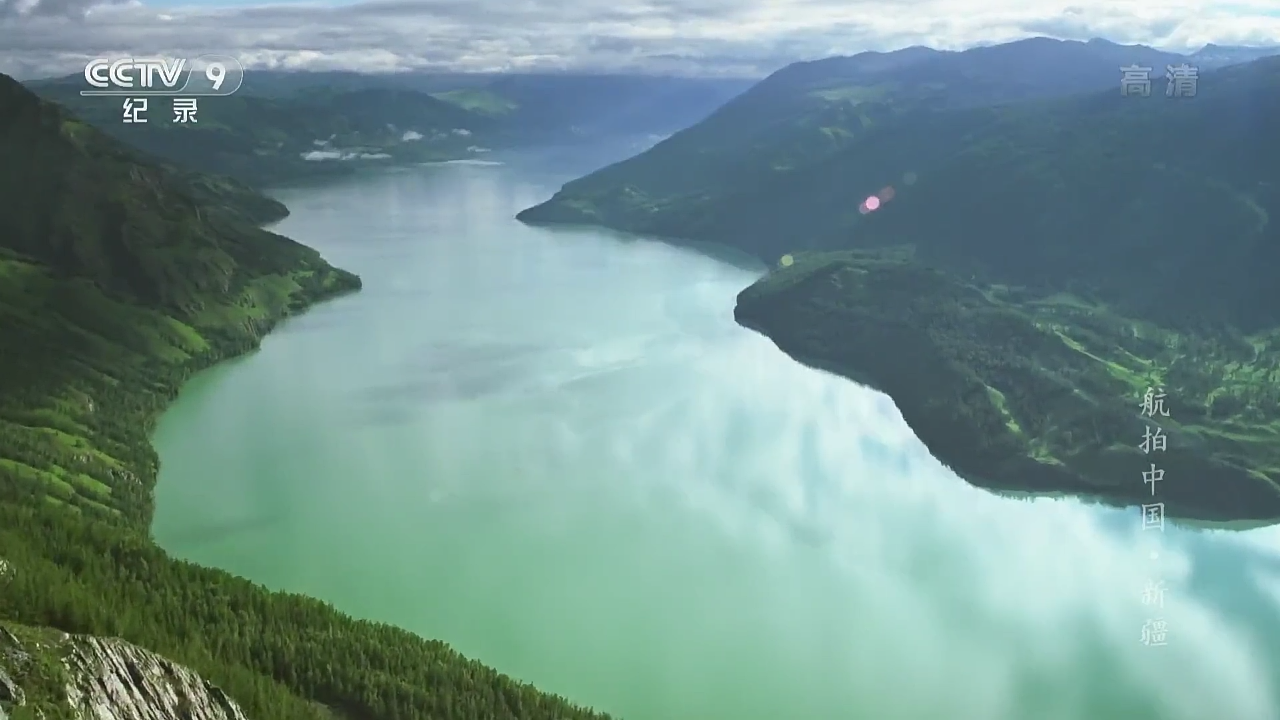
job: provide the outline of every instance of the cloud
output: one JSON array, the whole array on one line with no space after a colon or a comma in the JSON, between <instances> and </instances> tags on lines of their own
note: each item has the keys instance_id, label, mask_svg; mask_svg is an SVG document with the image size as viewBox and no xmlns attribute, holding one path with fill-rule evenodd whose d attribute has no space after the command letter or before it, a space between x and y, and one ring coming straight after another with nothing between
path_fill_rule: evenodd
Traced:
<instances>
[{"instance_id":1,"label":"cloud","mask_svg":"<svg viewBox=\"0 0 1280 720\"><path fill-rule=\"evenodd\" d=\"M67 0L0 0L0 18L25 17L83 17L92 6L100 4L118 4L126 0Z\"/></svg>"},{"instance_id":2,"label":"cloud","mask_svg":"<svg viewBox=\"0 0 1280 720\"><path fill-rule=\"evenodd\" d=\"M159 53L228 53L240 56L249 68L347 69L365 71L428 69L471 71L524 70L630 70L699 74L761 75L796 60L921 44L952 49L1040 34L1079 39L1102 36L1121 42L1141 42L1177 50L1192 49L1210 41L1222 44L1280 44L1280 20L1271 1L1249 0L1228 5L1192 0L1152 4L1129 0L1026 3L1021 0L613 0L377 0L340 5L309 3L238 6L197 5L155 6L129 0L0 0L0 70L25 76L80 71L86 59L106 54Z\"/></svg>"},{"instance_id":3,"label":"cloud","mask_svg":"<svg viewBox=\"0 0 1280 720\"><path fill-rule=\"evenodd\" d=\"M302 159L309 161L345 160L389 159L391 156L385 153L369 153L357 151L322 150L310 151L301 155Z\"/></svg>"}]
</instances>

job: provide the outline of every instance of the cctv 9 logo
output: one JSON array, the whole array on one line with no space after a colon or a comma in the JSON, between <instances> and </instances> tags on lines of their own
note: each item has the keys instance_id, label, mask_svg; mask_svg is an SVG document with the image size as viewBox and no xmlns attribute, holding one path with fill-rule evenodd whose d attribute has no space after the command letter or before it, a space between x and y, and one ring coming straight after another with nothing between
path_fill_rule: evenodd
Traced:
<instances>
[{"instance_id":1,"label":"cctv 9 logo","mask_svg":"<svg viewBox=\"0 0 1280 720\"><path fill-rule=\"evenodd\" d=\"M232 56L204 55L191 60L183 58L135 57L112 60L101 58L92 60L85 66L84 77L91 89L82 91L81 95L153 95L224 96L234 93L243 84L244 70L240 62Z\"/></svg>"}]
</instances>

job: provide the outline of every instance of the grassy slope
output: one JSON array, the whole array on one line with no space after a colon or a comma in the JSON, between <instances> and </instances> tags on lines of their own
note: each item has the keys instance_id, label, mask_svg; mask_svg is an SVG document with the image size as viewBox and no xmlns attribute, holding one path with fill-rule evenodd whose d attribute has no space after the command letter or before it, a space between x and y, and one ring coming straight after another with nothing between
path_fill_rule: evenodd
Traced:
<instances>
[{"instance_id":1,"label":"grassy slope","mask_svg":"<svg viewBox=\"0 0 1280 720\"><path fill-rule=\"evenodd\" d=\"M735 315L740 322L767 335L796 359L861 381L890 395L913 430L933 454L976 485L1001 490L1077 492L1117 503L1152 502L1141 475L1154 461L1168 472L1157 488L1169 514L1210 521L1280 519L1280 332L1215 337L1175 332L1063 294L1047 296L968 281L923 266L908 254L848 251L803 256L791 267L780 268L740 294ZM1147 388L1164 388L1171 417L1148 420L1139 411ZM1146 427L1159 424L1168 436L1168 451L1147 456L1139 449Z\"/></svg>"},{"instance_id":2,"label":"grassy slope","mask_svg":"<svg viewBox=\"0 0 1280 720\"><path fill-rule=\"evenodd\" d=\"M23 690L23 705L9 708L11 720L38 720L42 717L51 720L73 717L65 701L65 691L69 678L63 660L65 642L62 632L47 628L34 628L12 623L0 623L0 669Z\"/></svg>"},{"instance_id":3,"label":"grassy slope","mask_svg":"<svg viewBox=\"0 0 1280 720\"><path fill-rule=\"evenodd\" d=\"M354 718L588 718L597 716L463 658L446 646L394 628L350 619L314 599L268 591L247 581L170 558L147 537L158 461L147 437L155 419L190 374L222 358L250 350L275 322L322 299L359 288L359 278L327 265L316 252L250 223L283 214L282 207L233 182L179 172L144 160L0 74L0 551L8 571L0 574L0 617L31 628L54 627L70 632L116 635L190 666L227 690L255 718L326 717L331 709Z\"/></svg>"}]
</instances>

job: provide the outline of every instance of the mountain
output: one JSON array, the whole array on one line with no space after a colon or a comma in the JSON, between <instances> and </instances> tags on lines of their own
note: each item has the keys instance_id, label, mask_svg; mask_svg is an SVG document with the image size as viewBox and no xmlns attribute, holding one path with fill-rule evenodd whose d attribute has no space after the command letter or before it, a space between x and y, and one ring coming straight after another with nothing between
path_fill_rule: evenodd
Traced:
<instances>
[{"instance_id":1,"label":"mountain","mask_svg":"<svg viewBox=\"0 0 1280 720\"><path fill-rule=\"evenodd\" d=\"M40 95L69 107L100 130L158 157L205 172L226 175L259 186L270 185L404 163L483 157L486 152L570 139L637 134L666 134L698 121L750 83L744 80L713 80L630 76L526 75L480 75L405 73L374 75L339 72L251 72L236 95L201 99L195 124L172 123L171 100L152 97L146 124L124 124L121 99L80 96L84 80L78 76L29 83Z\"/></svg>"},{"instance_id":2,"label":"mountain","mask_svg":"<svg viewBox=\"0 0 1280 720\"><path fill-rule=\"evenodd\" d=\"M569 184L549 202L520 214L530 222L584 222L647 233L680 234L666 221L669 213L701 214L732 202L730 196L784 177L836 155L877 129L897 124L918 113L995 105L1120 87L1122 66L1152 67L1152 78L1162 79L1166 66L1190 63L1190 58L1141 46L1124 46L1101 40L1085 42L1034 38L954 53L914 47L887 53L870 52L788 65L729 102L704 121L670 137L648 151Z\"/></svg>"},{"instance_id":3,"label":"mountain","mask_svg":"<svg viewBox=\"0 0 1280 720\"><path fill-rule=\"evenodd\" d=\"M87 122L115 138L162 159L204 172L225 175L260 186L319 176L342 174L366 167L383 167L389 162L421 162L473 156L483 143L496 141L495 121L428 94L412 90L377 87L341 89L320 86L295 96L265 97L246 94L200 99L195 123L174 123L170 99L151 97L146 123L124 123L120 98L81 97L79 84L51 83L38 88L43 96L71 108Z\"/></svg>"},{"instance_id":4,"label":"mountain","mask_svg":"<svg viewBox=\"0 0 1280 720\"><path fill-rule=\"evenodd\" d=\"M952 86L959 103L901 113L894 122L873 122L834 151L805 163L689 189L686 167L719 151L748 167L763 165L761 143L731 155L723 145L672 159L665 181L625 163L567 185L551 202L522 214L530 220L591 221L663 236L729 245L779 267L739 297L736 317L800 360L859 380L889 394L927 448L966 479L992 489L1084 493L1119 503L1152 502L1139 474L1154 459L1172 467L1159 495L1174 516L1210 520L1280 520L1280 288L1274 270L1280 262L1280 135L1280 57L1205 72L1194 97L1166 97L1163 79L1153 84L1152 97L1123 97L1118 89L994 105L969 102L962 86ZM1150 458L1136 449L1148 424L1136 411L1147 389L1164 388L1176 413L1158 423L1171 438L1165 458ZM790 124L777 134L797 138Z\"/></svg>"},{"instance_id":5,"label":"mountain","mask_svg":"<svg viewBox=\"0 0 1280 720\"><path fill-rule=\"evenodd\" d=\"M546 142L573 138L672 133L701 121L723 104L752 85L754 80L734 78L694 78L630 75L534 75L510 74L497 77L485 87L453 91L439 96L465 102L477 97L489 98L488 106L504 108L502 114L520 127L528 142Z\"/></svg>"},{"instance_id":6,"label":"mountain","mask_svg":"<svg viewBox=\"0 0 1280 720\"><path fill-rule=\"evenodd\" d=\"M341 91L380 88L406 90L430 94L487 85L498 75L491 73L458 73L412 72L366 73L351 71L322 71L250 69L246 73L243 85L237 94L249 94L265 97L280 97L295 96L320 88ZM71 80L79 84L80 78L74 75Z\"/></svg>"},{"instance_id":7,"label":"mountain","mask_svg":"<svg viewBox=\"0 0 1280 720\"><path fill-rule=\"evenodd\" d=\"M1275 229L1268 221L1280 197L1271 158L1277 143L1268 123L1277 117L1277 57L1206 73L1194 98L1167 98L1157 82L1151 98L1125 97L1114 91L1004 105L912 113L865 131L840 152L790 171L747 179L720 195L692 195L646 204L644 192L628 183L605 203L592 195L599 173L570 184L546 204L525 212L526 219L599 217L603 224L658 235L721 243L745 250L770 263L789 252L910 243L937 262L990 273L1002 282L1058 287L1078 280L1135 310L1171 319L1199 317L1211 322L1228 316L1250 330L1272 321L1280 305L1255 302L1274 291L1233 273L1265 258L1266 245L1253 244ZM1126 268L1180 237L1179 255L1164 254L1150 271L1166 289L1157 293L1131 282ZM863 213L859 202L881 192L894 194L882 211ZM1206 296L1194 299L1184 291L1190 286L1206 287ZM626 213L614 199L629 195ZM671 184L684 182L674 168Z\"/></svg>"},{"instance_id":8,"label":"mountain","mask_svg":"<svg viewBox=\"0 0 1280 720\"><path fill-rule=\"evenodd\" d=\"M430 94L486 116L499 118L514 140L527 144L603 135L666 134L694 124L754 83L754 78L699 78L639 75L562 73L438 73L416 72L383 73L251 71L241 92L272 97L300 96L320 87L338 90L389 88Z\"/></svg>"},{"instance_id":9,"label":"mountain","mask_svg":"<svg viewBox=\"0 0 1280 720\"><path fill-rule=\"evenodd\" d=\"M12 262L36 261L65 278L82 279L92 284L92 292L102 291L197 319L201 313L246 302L258 282L273 278L295 284L279 299L300 304L328 289L358 285L354 278L325 264L314 251L250 224L282 217L285 208L236 183L187 174L161 165L135 161L128 150L102 136L54 104L42 102L7 78L0 88L0 129L6 141L0 147L0 164L11 169L0 181L0 247L16 254Z\"/></svg>"},{"instance_id":10,"label":"mountain","mask_svg":"<svg viewBox=\"0 0 1280 720\"><path fill-rule=\"evenodd\" d=\"M607 717L538 691L460 655L448 646L395 628L350 618L315 599L267 590L247 580L170 557L149 538L158 459L148 440L154 421L189 376L221 359L251 350L274 324L309 305L360 288L358 277L327 264L317 252L255 224L282 216L286 208L231 180L178 169L139 154L0 74L0 716L19 718L99 717L406 718L581 720ZM166 694L181 684L186 699Z\"/></svg>"},{"instance_id":11,"label":"mountain","mask_svg":"<svg viewBox=\"0 0 1280 720\"><path fill-rule=\"evenodd\" d=\"M1223 46L1212 44L1208 44L1189 56L1189 62L1196 67L1203 69L1213 69L1230 65L1246 63L1268 57L1280 56L1280 45L1272 46Z\"/></svg>"}]
</instances>

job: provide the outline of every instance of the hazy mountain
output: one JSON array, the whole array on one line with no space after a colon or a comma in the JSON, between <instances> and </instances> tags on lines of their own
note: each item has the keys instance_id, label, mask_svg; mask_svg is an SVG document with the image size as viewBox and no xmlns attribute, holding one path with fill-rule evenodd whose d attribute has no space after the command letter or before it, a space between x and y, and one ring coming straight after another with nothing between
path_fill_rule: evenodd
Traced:
<instances>
[{"instance_id":1,"label":"hazy mountain","mask_svg":"<svg viewBox=\"0 0 1280 720\"><path fill-rule=\"evenodd\" d=\"M501 113L534 141L553 140L566 137L594 137L648 133L667 134L697 123L754 83L749 79L698 78L610 75L526 75L512 74L498 77L481 89L459 90L440 96L465 101L470 98L486 96L495 99L490 106L510 108Z\"/></svg>"},{"instance_id":2,"label":"hazy mountain","mask_svg":"<svg viewBox=\"0 0 1280 720\"><path fill-rule=\"evenodd\" d=\"M44 97L63 103L95 127L135 148L200 171L227 175L258 186L403 162L435 161L474 156L501 142L503 136L495 120L419 91L384 87L338 88L318 85L298 94L273 97L244 94L200 99L195 123L174 123L170 98L150 97L146 123L124 123L121 98L82 97L75 83L58 83L36 87Z\"/></svg>"},{"instance_id":3,"label":"hazy mountain","mask_svg":"<svg viewBox=\"0 0 1280 720\"><path fill-rule=\"evenodd\" d=\"M389 88L428 93L484 115L502 118L512 134L530 142L586 136L645 133L663 134L679 130L701 120L725 102L751 86L756 80L743 78L692 78L661 76L604 74L444 73L407 72L384 74L362 74L347 72L254 72L247 74L243 92L274 97L297 95L321 86L334 90Z\"/></svg>"},{"instance_id":4,"label":"hazy mountain","mask_svg":"<svg viewBox=\"0 0 1280 720\"><path fill-rule=\"evenodd\" d=\"M1202 69L1209 69L1250 62L1267 57L1280 56L1280 46L1251 47L1245 46L1222 46L1209 44L1198 51L1189 55L1189 63Z\"/></svg>"},{"instance_id":5,"label":"hazy mountain","mask_svg":"<svg viewBox=\"0 0 1280 720\"><path fill-rule=\"evenodd\" d=\"M140 149L206 172L225 174L261 185L386 165L391 162L417 162L479 157L495 149L523 148L545 143L641 134L664 135L696 122L751 83L740 80L594 75L486 75L406 73L369 75L346 72L252 72L237 95L202 99L196 124L173 124L168 98L151 98L150 120L144 124L122 124L121 99L79 96L84 81L78 76L29 83L34 91L68 106L98 128Z\"/></svg>"}]
</instances>

